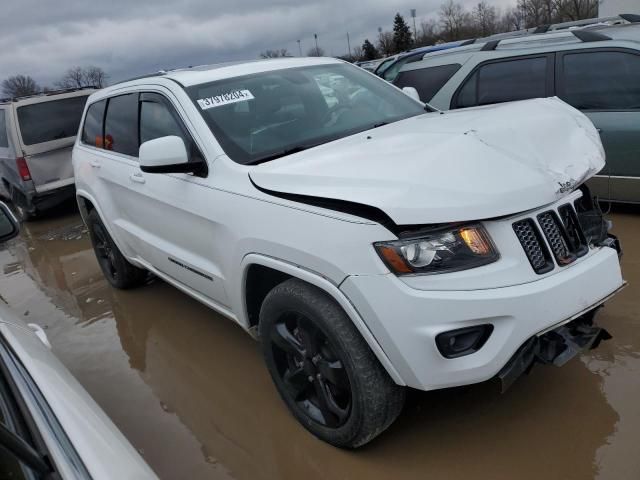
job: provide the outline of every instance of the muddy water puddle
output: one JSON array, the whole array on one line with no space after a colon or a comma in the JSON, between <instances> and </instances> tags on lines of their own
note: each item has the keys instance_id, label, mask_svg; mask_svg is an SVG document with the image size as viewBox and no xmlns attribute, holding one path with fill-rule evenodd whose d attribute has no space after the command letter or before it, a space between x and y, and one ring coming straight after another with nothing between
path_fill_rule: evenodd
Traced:
<instances>
[{"instance_id":1,"label":"muddy water puddle","mask_svg":"<svg viewBox=\"0 0 640 480\"><path fill-rule=\"evenodd\" d=\"M99 269L85 229L77 213L71 212L25 225L20 237L4 246L0 253L0 295L19 315L44 327L56 353L163 479L415 479L541 479L640 479L640 251L636 240L640 235L640 211L620 211L611 216L625 249L624 272L630 286L600 311L597 321L611 332L614 338L562 368L538 367L503 396L492 383L428 393L411 392L407 407L394 426L373 443L355 452L337 450L311 437L287 412L264 369L257 344L240 328L160 280L133 291L117 291L108 286Z\"/></svg>"}]
</instances>

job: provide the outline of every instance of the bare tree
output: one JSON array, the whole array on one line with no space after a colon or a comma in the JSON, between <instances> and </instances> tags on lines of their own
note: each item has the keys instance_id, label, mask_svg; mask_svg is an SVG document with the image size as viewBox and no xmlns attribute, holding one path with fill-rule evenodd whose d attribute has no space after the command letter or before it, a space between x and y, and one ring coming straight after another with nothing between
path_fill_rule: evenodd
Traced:
<instances>
[{"instance_id":1,"label":"bare tree","mask_svg":"<svg viewBox=\"0 0 640 480\"><path fill-rule=\"evenodd\" d=\"M383 56L388 56L396 53L394 48L393 33L386 31L380 31L378 37L378 43L377 50L383 54Z\"/></svg>"},{"instance_id":2,"label":"bare tree","mask_svg":"<svg viewBox=\"0 0 640 480\"><path fill-rule=\"evenodd\" d=\"M486 36L496 32L497 28L497 15L495 6L490 5L485 1L483 0L474 7L471 14L474 28L476 35L482 36Z\"/></svg>"},{"instance_id":3,"label":"bare tree","mask_svg":"<svg viewBox=\"0 0 640 480\"><path fill-rule=\"evenodd\" d=\"M14 75L2 81L2 90L4 94L9 97L15 97L31 95L41 92L40 88L32 77L23 75Z\"/></svg>"},{"instance_id":4,"label":"bare tree","mask_svg":"<svg viewBox=\"0 0 640 480\"><path fill-rule=\"evenodd\" d=\"M264 59L273 58L289 57L292 56L285 47L281 49L271 50L269 49L260 53L260 57Z\"/></svg>"},{"instance_id":5,"label":"bare tree","mask_svg":"<svg viewBox=\"0 0 640 480\"><path fill-rule=\"evenodd\" d=\"M108 76L100 67L93 66L83 67L77 66L67 70L63 77L53 85L59 88L79 88L93 86L100 88L106 87Z\"/></svg>"},{"instance_id":6,"label":"bare tree","mask_svg":"<svg viewBox=\"0 0 640 480\"><path fill-rule=\"evenodd\" d=\"M442 34L447 41L454 41L462 38L465 25L469 25L469 15L464 10L461 4L453 0L448 0L447 2L441 5L439 15L440 19L440 23L442 30Z\"/></svg>"},{"instance_id":7,"label":"bare tree","mask_svg":"<svg viewBox=\"0 0 640 480\"><path fill-rule=\"evenodd\" d=\"M599 3L598 0L549 0L552 1L559 14L563 20L573 21L595 17L597 16Z\"/></svg>"},{"instance_id":8,"label":"bare tree","mask_svg":"<svg viewBox=\"0 0 640 480\"><path fill-rule=\"evenodd\" d=\"M437 24L434 19L429 19L427 20L423 20L420 24L417 41L417 46L423 46L434 45L438 41L439 37L439 33Z\"/></svg>"},{"instance_id":9,"label":"bare tree","mask_svg":"<svg viewBox=\"0 0 640 480\"><path fill-rule=\"evenodd\" d=\"M313 47L307 51L307 56L312 57L320 57L325 56L325 51L320 47Z\"/></svg>"}]
</instances>

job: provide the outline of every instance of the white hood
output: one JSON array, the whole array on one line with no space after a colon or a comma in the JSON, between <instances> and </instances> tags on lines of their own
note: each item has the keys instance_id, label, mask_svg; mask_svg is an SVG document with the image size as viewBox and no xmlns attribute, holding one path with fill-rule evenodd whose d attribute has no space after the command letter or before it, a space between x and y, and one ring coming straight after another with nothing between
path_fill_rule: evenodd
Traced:
<instances>
[{"instance_id":1,"label":"white hood","mask_svg":"<svg viewBox=\"0 0 640 480\"><path fill-rule=\"evenodd\" d=\"M597 131L584 115L555 97L418 116L355 135L256 166L249 175L257 187L275 192L349 201L379 208L400 225L476 220L517 213L556 201L604 167L604 151Z\"/></svg>"}]
</instances>

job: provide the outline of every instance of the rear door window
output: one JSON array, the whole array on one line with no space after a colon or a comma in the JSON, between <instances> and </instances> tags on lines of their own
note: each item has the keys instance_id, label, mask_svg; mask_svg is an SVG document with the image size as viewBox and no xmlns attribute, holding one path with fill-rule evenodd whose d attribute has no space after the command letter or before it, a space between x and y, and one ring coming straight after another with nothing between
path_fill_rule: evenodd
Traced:
<instances>
[{"instance_id":1,"label":"rear door window","mask_svg":"<svg viewBox=\"0 0 640 480\"><path fill-rule=\"evenodd\" d=\"M134 157L138 157L139 147L138 118L138 93L132 93L109 98L105 120L104 149Z\"/></svg>"},{"instance_id":2,"label":"rear door window","mask_svg":"<svg viewBox=\"0 0 640 480\"><path fill-rule=\"evenodd\" d=\"M4 109L0 109L0 148L8 148L8 134L7 129L6 114Z\"/></svg>"},{"instance_id":3,"label":"rear door window","mask_svg":"<svg viewBox=\"0 0 640 480\"><path fill-rule=\"evenodd\" d=\"M85 144L100 148L104 148L103 129L104 114L106 105L106 99L92 104L88 107L82 132L81 141Z\"/></svg>"},{"instance_id":4,"label":"rear door window","mask_svg":"<svg viewBox=\"0 0 640 480\"><path fill-rule=\"evenodd\" d=\"M622 51L585 51L565 54L560 59L558 93L562 99L576 108L583 110L629 110L640 109L640 55Z\"/></svg>"},{"instance_id":5,"label":"rear door window","mask_svg":"<svg viewBox=\"0 0 640 480\"><path fill-rule=\"evenodd\" d=\"M505 60L483 64L467 79L454 97L452 108L459 108L544 97L549 96L550 61L547 56Z\"/></svg>"},{"instance_id":6,"label":"rear door window","mask_svg":"<svg viewBox=\"0 0 640 480\"><path fill-rule=\"evenodd\" d=\"M413 87L417 90L421 100L428 103L435 95L462 66L458 64L450 64L400 72L394 83L398 88L409 87Z\"/></svg>"},{"instance_id":7,"label":"rear door window","mask_svg":"<svg viewBox=\"0 0 640 480\"><path fill-rule=\"evenodd\" d=\"M71 137L77 134L87 96L79 96L58 100L53 100L24 106L17 108L18 123L24 145L33 145Z\"/></svg>"}]
</instances>

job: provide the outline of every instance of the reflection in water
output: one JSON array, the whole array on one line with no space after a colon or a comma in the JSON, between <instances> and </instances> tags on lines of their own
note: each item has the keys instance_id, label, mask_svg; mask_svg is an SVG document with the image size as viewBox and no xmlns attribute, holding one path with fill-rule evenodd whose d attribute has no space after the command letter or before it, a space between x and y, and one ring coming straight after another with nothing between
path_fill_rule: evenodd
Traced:
<instances>
[{"instance_id":1,"label":"reflection in water","mask_svg":"<svg viewBox=\"0 0 640 480\"><path fill-rule=\"evenodd\" d=\"M493 383L429 393L413 392L400 420L375 442L356 452L338 450L314 439L288 414L263 366L257 344L238 327L159 280L134 291L114 291L103 278L78 216L70 216L31 224L0 258L5 274L0 281L0 293L11 292L9 302L34 311L47 311L54 349L163 478L225 478L256 479L279 478L546 478L633 478L622 474L640 467L634 435L640 425L637 402L640 392L637 380L640 341L635 316L634 294L628 291L599 314L602 322L614 335L614 340L560 369L536 368L530 377L522 379L505 395L498 394ZM11 280L26 274L31 281L9 288ZM633 256L626 275L639 266ZM639 230L632 221L625 228Z\"/></svg>"}]
</instances>

